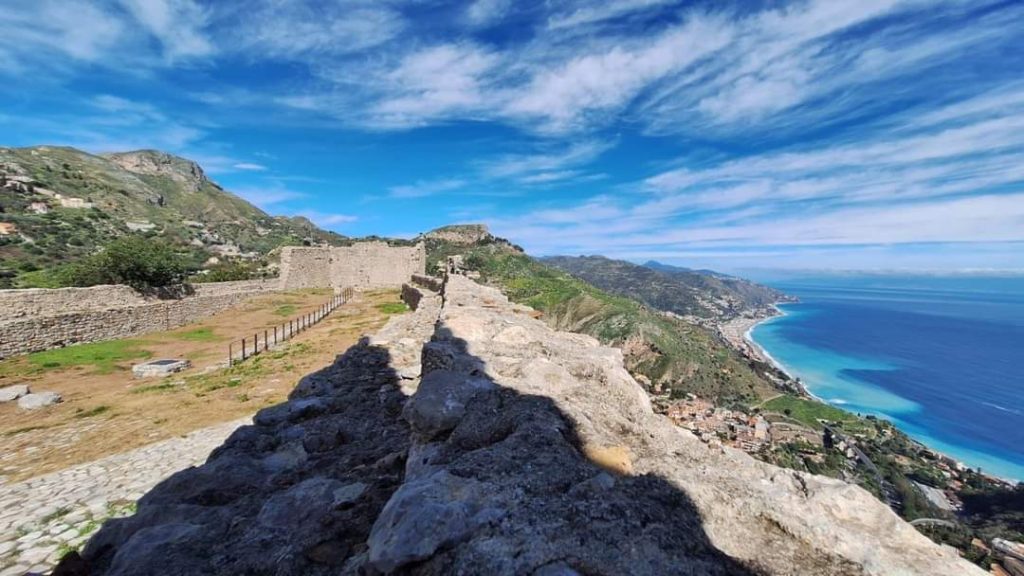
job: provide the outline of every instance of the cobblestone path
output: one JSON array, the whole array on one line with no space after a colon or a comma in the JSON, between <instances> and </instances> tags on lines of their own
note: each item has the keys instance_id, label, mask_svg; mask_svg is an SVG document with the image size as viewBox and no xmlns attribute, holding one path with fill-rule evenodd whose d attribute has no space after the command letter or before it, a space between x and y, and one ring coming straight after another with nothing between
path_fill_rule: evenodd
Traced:
<instances>
[{"instance_id":1,"label":"cobblestone path","mask_svg":"<svg viewBox=\"0 0 1024 576\"><path fill-rule=\"evenodd\" d=\"M54 566L62 555L81 546L106 518L132 514L137 500L157 483L177 471L204 462L211 451L222 443L235 429L250 422L247 418L194 431L185 436L173 438L18 483L0 483L0 576L21 576L25 574L45 574Z\"/></svg>"}]
</instances>

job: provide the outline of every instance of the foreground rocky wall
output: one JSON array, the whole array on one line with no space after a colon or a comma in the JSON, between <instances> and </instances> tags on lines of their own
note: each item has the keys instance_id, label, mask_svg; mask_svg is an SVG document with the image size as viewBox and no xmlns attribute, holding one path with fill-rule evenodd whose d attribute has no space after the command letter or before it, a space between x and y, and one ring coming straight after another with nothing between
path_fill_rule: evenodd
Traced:
<instances>
[{"instance_id":1,"label":"foreground rocky wall","mask_svg":"<svg viewBox=\"0 0 1024 576\"><path fill-rule=\"evenodd\" d=\"M443 299L420 286L417 311L394 318L379 334L344 353L332 367L301 379L288 402L260 411L251 426L240 429L201 466L172 476L142 498L135 516L107 523L78 556L67 557L55 574L537 574L633 574L970 575L984 572L929 541L866 492L842 482L772 467L735 450L709 447L654 413L644 392L623 368L621 353L586 336L555 332L497 292L455 275L445 282Z\"/></svg>"},{"instance_id":2,"label":"foreground rocky wall","mask_svg":"<svg viewBox=\"0 0 1024 576\"><path fill-rule=\"evenodd\" d=\"M0 307L9 306L0 317L0 358L75 344L135 336L152 332L167 330L188 324L230 308L256 295L276 291L280 284L276 279L233 282L196 284L190 294L166 299L142 296L127 286L106 286L49 290L0 290Z\"/></svg>"}]
</instances>

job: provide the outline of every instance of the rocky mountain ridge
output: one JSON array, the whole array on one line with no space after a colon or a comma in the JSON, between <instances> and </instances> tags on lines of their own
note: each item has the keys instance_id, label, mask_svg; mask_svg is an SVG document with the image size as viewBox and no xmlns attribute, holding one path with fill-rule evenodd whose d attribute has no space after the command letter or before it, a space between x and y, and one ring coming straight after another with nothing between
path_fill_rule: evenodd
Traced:
<instances>
[{"instance_id":1,"label":"rocky mountain ridge","mask_svg":"<svg viewBox=\"0 0 1024 576\"><path fill-rule=\"evenodd\" d=\"M305 218L274 217L210 180L198 163L163 152L151 150L96 155L66 147L40 146L25 148L0 148L0 255L15 286L32 287L33 276L96 251L114 239L131 233L158 236L192 256L197 265L212 256L220 258L258 258L283 245L322 244L342 245L351 241L340 235L322 230Z\"/></svg>"},{"instance_id":2,"label":"rocky mountain ridge","mask_svg":"<svg viewBox=\"0 0 1024 576\"><path fill-rule=\"evenodd\" d=\"M135 516L109 522L90 540L81 557L66 557L55 574L396 574L647 574L964 575L984 573L949 550L933 544L863 490L838 481L765 465L738 451L709 447L653 412L645 392L624 370L621 353L582 335L554 332L523 306L510 303L501 292L452 275L437 295L420 287L416 312L394 318L378 335L347 351L332 367L302 379L286 403L260 411L253 424L238 431L203 466L175 474L142 498Z\"/></svg>"},{"instance_id":3,"label":"rocky mountain ridge","mask_svg":"<svg viewBox=\"0 0 1024 576\"><path fill-rule=\"evenodd\" d=\"M699 271L651 262L644 265L598 256L556 256L541 259L544 263L565 271L603 290L637 299L654 308L694 319L726 320L745 314L766 315L771 304L792 299L779 291L744 279L710 271Z\"/></svg>"}]
</instances>

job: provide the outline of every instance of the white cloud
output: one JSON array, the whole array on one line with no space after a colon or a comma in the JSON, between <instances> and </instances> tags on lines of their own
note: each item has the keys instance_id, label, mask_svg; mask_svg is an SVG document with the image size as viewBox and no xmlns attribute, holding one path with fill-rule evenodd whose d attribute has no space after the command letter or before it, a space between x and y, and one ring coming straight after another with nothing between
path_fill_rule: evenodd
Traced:
<instances>
[{"instance_id":1,"label":"white cloud","mask_svg":"<svg viewBox=\"0 0 1024 576\"><path fill-rule=\"evenodd\" d=\"M566 62L542 68L534 74L528 86L513 97L503 112L511 116L540 119L548 130L561 131L580 127L592 115L619 111L646 86L686 67L726 45L731 39L731 29L721 21L695 15L682 26L670 29L649 41L632 42L572 58Z\"/></svg>"},{"instance_id":2,"label":"white cloud","mask_svg":"<svg viewBox=\"0 0 1024 576\"><path fill-rule=\"evenodd\" d=\"M504 18L507 14L512 6L512 0L475 0L466 10L465 18L471 26L480 27L491 25L496 23Z\"/></svg>"},{"instance_id":3,"label":"white cloud","mask_svg":"<svg viewBox=\"0 0 1024 576\"><path fill-rule=\"evenodd\" d=\"M458 179L440 179L442 180L424 181L419 181L413 184L396 186L389 189L389 196L392 198L420 198L457 190L462 188L466 185L465 181Z\"/></svg>"},{"instance_id":4,"label":"white cloud","mask_svg":"<svg viewBox=\"0 0 1024 576\"><path fill-rule=\"evenodd\" d=\"M608 0L599 4L588 2L578 2L570 4L570 9L558 12L550 17L548 21L548 28L555 29L574 27L608 21L635 12L641 12L671 4L677 0Z\"/></svg>"},{"instance_id":5,"label":"white cloud","mask_svg":"<svg viewBox=\"0 0 1024 576\"><path fill-rule=\"evenodd\" d=\"M222 11L220 18L233 23L227 31L231 38L232 49L245 54L265 58L306 60L311 55L334 56L355 53L381 45L396 37L406 26L401 15L382 2L343 1L328 3L315 3L285 0L255 0L251 2L237 3ZM320 64L316 59L310 63Z\"/></svg>"},{"instance_id":6,"label":"white cloud","mask_svg":"<svg viewBox=\"0 0 1024 576\"><path fill-rule=\"evenodd\" d=\"M206 15L199 5L191 0L120 0L122 4L148 32L158 39L162 46L165 58L172 61L178 58L204 56L214 53L215 48L202 29L206 21Z\"/></svg>"},{"instance_id":7,"label":"white cloud","mask_svg":"<svg viewBox=\"0 0 1024 576\"><path fill-rule=\"evenodd\" d=\"M47 68L66 65L54 60L55 56L62 55L76 61L94 62L100 60L123 39L126 29L125 23L111 10L94 2L81 2L71 10L66 3L53 0L11 0L0 11L0 48L18 63L15 71L21 71L30 63L42 65Z\"/></svg>"},{"instance_id":8,"label":"white cloud","mask_svg":"<svg viewBox=\"0 0 1024 576\"><path fill-rule=\"evenodd\" d=\"M265 171L269 169L266 166L261 164L248 162L242 162L236 163L232 167L238 170L249 171Z\"/></svg>"},{"instance_id":9,"label":"white cloud","mask_svg":"<svg viewBox=\"0 0 1024 576\"><path fill-rule=\"evenodd\" d=\"M562 149L552 149L538 153L506 155L495 159L481 162L479 166L484 177L495 179L514 179L524 183L536 183L549 182L585 175L581 170L567 170L567 168L579 168L587 165L615 146L615 142L586 141L576 143Z\"/></svg>"},{"instance_id":10,"label":"white cloud","mask_svg":"<svg viewBox=\"0 0 1024 576\"><path fill-rule=\"evenodd\" d=\"M358 217L353 215L338 213L328 213L312 210L305 210L294 213L294 215L307 218L319 226L326 228L335 228L344 224L349 224L358 221Z\"/></svg>"},{"instance_id":11,"label":"white cloud","mask_svg":"<svg viewBox=\"0 0 1024 576\"><path fill-rule=\"evenodd\" d=\"M386 95L373 106L370 112L374 124L387 127L405 127L421 125L431 120L443 119L451 114L470 115L486 103L482 84L487 74L497 62L496 57L486 50L472 44L445 44L409 54L398 67L386 75L383 88Z\"/></svg>"},{"instance_id":12,"label":"white cloud","mask_svg":"<svg viewBox=\"0 0 1024 576\"><path fill-rule=\"evenodd\" d=\"M261 208L267 209L272 206L290 201L309 197L304 193L286 188L275 182L265 186L259 186L235 188L230 191Z\"/></svg>"}]
</instances>

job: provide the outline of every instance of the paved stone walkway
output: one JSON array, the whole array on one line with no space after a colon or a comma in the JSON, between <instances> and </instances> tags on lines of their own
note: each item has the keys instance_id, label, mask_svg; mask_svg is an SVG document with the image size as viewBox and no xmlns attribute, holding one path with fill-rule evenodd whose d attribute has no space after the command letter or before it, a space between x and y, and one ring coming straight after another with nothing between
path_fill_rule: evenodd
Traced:
<instances>
[{"instance_id":1,"label":"paved stone walkway","mask_svg":"<svg viewBox=\"0 0 1024 576\"><path fill-rule=\"evenodd\" d=\"M0 483L0 576L47 573L65 553L79 548L104 520L133 513L136 501L157 483L177 471L204 462L211 451L222 443L237 428L252 421L246 418L194 431L185 436L173 438L130 451L13 484Z\"/></svg>"}]
</instances>

